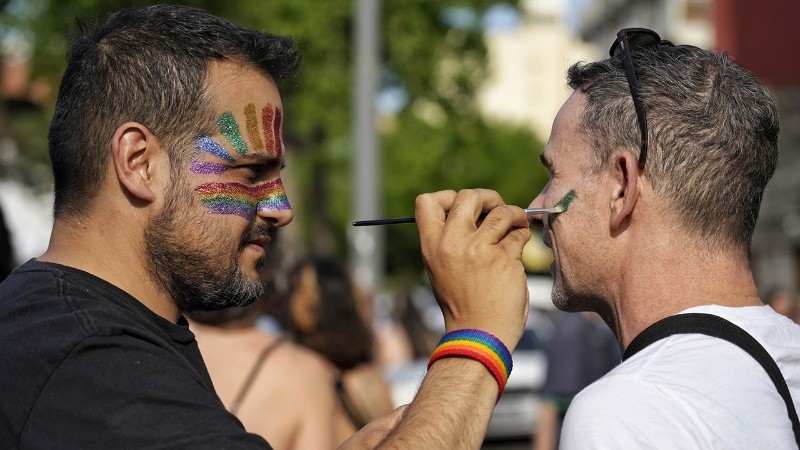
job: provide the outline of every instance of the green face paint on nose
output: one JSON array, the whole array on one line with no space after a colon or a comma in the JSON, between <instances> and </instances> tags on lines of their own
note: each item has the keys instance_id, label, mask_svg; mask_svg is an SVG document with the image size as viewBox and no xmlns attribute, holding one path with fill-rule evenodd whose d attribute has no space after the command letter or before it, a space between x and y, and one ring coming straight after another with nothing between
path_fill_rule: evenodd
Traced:
<instances>
[{"instance_id":1,"label":"green face paint on nose","mask_svg":"<svg viewBox=\"0 0 800 450\"><path fill-rule=\"evenodd\" d=\"M561 213L566 212L570 203L575 199L576 195L575 190L570 190L555 206L555 208L560 209ZM548 223L551 228L554 223L555 219L559 213L548 214Z\"/></svg>"}]
</instances>

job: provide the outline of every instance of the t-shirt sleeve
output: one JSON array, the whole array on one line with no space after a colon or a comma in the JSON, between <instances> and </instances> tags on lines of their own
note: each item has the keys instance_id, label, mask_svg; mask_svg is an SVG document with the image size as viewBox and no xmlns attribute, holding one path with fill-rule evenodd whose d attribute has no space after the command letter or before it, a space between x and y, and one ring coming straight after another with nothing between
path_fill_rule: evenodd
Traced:
<instances>
[{"instance_id":1,"label":"t-shirt sleeve","mask_svg":"<svg viewBox=\"0 0 800 450\"><path fill-rule=\"evenodd\" d=\"M190 364L178 354L130 335L88 337L74 347L48 379L32 409L21 435L21 447L40 448L194 448L271 448L261 437L246 433L237 418L226 411L213 391L206 386Z\"/></svg>"}]
</instances>

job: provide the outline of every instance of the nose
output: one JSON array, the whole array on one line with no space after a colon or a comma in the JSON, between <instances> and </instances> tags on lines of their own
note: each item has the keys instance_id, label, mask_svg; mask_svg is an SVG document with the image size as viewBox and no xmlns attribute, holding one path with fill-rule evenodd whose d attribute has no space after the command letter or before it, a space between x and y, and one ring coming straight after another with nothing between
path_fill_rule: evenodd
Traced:
<instances>
[{"instance_id":1,"label":"nose","mask_svg":"<svg viewBox=\"0 0 800 450\"><path fill-rule=\"evenodd\" d=\"M279 209L258 207L257 215L261 218L277 227L282 227L288 225L294 218L293 210L290 205L286 208Z\"/></svg>"},{"instance_id":2,"label":"nose","mask_svg":"<svg viewBox=\"0 0 800 450\"><path fill-rule=\"evenodd\" d=\"M273 224L277 227L282 227L290 223L294 219L293 210L286 194L286 193L280 177L264 186L261 193L262 197L257 202L256 212L258 217Z\"/></svg>"},{"instance_id":3,"label":"nose","mask_svg":"<svg viewBox=\"0 0 800 450\"><path fill-rule=\"evenodd\" d=\"M545 218L548 214L533 214L529 216L529 221L532 226L539 228L543 228ZM545 208L544 204L543 191L538 194L536 198L530 203L529 208Z\"/></svg>"}]
</instances>

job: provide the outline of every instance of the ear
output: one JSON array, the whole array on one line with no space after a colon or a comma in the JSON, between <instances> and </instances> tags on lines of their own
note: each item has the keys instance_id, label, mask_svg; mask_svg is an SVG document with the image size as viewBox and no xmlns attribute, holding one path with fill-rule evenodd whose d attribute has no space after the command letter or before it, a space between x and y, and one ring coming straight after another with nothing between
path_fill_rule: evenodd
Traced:
<instances>
[{"instance_id":1,"label":"ear","mask_svg":"<svg viewBox=\"0 0 800 450\"><path fill-rule=\"evenodd\" d=\"M641 174L636 157L627 151L615 156L611 167L613 188L610 201L611 217L611 226L612 230L618 229L631 214L637 202L640 191L639 178Z\"/></svg>"},{"instance_id":2,"label":"ear","mask_svg":"<svg viewBox=\"0 0 800 450\"><path fill-rule=\"evenodd\" d=\"M117 129L112 140L112 152L115 171L119 181L125 188L131 196L144 201L151 202L155 200L155 193L153 188L154 172L156 165L156 157L160 151L160 143L155 137L145 126L135 122L127 122Z\"/></svg>"}]
</instances>

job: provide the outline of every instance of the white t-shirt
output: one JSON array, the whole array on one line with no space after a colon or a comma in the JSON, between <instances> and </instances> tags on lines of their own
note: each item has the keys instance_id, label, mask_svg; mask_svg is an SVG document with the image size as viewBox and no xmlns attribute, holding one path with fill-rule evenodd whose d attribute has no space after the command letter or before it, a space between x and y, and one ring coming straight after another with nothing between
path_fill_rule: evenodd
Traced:
<instances>
[{"instance_id":1,"label":"white t-shirt","mask_svg":"<svg viewBox=\"0 0 800 450\"><path fill-rule=\"evenodd\" d=\"M785 404L766 372L758 362L736 345L724 340L699 334L671 335L654 343L634 355L578 394L569 406L561 434L561 449L767 449L772 450L797 448ZM742 307L727 307L708 305L688 309L682 312L710 313L724 318L744 329L761 343L777 363L790 389L795 407L800 412L800 326L766 306Z\"/></svg>"}]
</instances>

